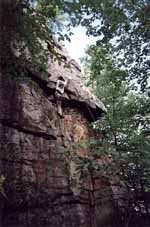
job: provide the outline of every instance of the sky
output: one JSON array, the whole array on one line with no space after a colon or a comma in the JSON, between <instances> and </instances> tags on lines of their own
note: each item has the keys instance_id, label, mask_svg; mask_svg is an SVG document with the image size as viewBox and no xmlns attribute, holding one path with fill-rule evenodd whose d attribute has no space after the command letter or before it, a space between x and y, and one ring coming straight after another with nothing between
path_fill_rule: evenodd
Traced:
<instances>
[{"instance_id":1,"label":"sky","mask_svg":"<svg viewBox=\"0 0 150 227\"><path fill-rule=\"evenodd\" d=\"M97 39L98 38L94 37L90 36L90 37L86 35L86 29L81 26L75 27L77 28L72 29L72 32L75 34L71 36L71 42L65 41L65 46L69 53L70 57L74 59L80 64L80 58L85 56L85 51L88 46L95 43Z\"/></svg>"}]
</instances>

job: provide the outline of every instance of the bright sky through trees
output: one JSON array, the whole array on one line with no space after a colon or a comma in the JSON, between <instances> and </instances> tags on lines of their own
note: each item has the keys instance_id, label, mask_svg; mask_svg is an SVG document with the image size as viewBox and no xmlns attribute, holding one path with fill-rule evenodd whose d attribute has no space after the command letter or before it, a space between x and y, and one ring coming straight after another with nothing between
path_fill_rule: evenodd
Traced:
<instances>
[{"instance_id":1,"label":"bright sky through trees","mask_svg":"<svg viewBox=\"0 0 150 227\"><path fill-rule=\"evenodd\" d=\"M97 37L89 36L86 35L86 29L84 27L80 26L79 26L71 30L75 34L71 36L71 42L65 41L65 46L69 53L70 57L71 57L77 61L79 64L80 62L80 58L84 56L85 54L85 50L87 47L88 46L95 43L98 38Z\"/></svg>"}]
</instances>

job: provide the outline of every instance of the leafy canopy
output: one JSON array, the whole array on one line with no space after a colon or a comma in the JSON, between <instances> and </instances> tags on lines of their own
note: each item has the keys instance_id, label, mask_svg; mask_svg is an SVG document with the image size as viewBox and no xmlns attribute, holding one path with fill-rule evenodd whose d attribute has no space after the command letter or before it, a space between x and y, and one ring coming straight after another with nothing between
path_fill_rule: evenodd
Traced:
<instances>
[{"instance_id":1,"label":"leafy canopy","mask_svg":"<svg viewBox=\"0 0 150 227\"><path fill-rule=\"evenodd\" d=\"M107 1L103 0L98 0L94 1L88 0L83 0L78 3L77 13L80 15L78 23L79 23L87 28L87 34L90 35L97 36L99 40L97 41L97 45L102 47L106 47L109 52L112 56L116 65L119 67L125 68L129 71L130 79L135 79L141 86L141 90L145 90L148 85L148 80L150 73L150 61L149 59L150 51L150 0L111 0Z\"/></svg>"},{"instance_id":2,"label":"leafy canopy","mask_svg":"<svg viewBox=\"0 0 150 227\"><path fill-rule=\"evenodd\" d=\"M108 0L110 1L102 0L64 0L16 0L12 1L8 0L7 1L1 0L4 5L7 4L5 11L9 9L13 12L12 17L16 16L13 28L15 28L15 34L13 31L13 37L16 41L13 45L20 43L25 44L20 48L22 55L28 49L32 61L45 63L47 55L46 55L43 49L43 41L51 39L54 35L61 39L70 39L71 32L70 30L72 26L76 26L80 24L87 28L87 34L99 37L98 38L97 45L103 47L107 48L107 49L113 58L113 60L118 67L126 68L129 73L130 79L135 79L141 86L143 92L148 86L148 81L150 70L150 62L149 58L150 50L150 0ZM9 14L9 23L12 23L12 21ZM63 31L64 25L66 33Z\"/></svg>"},{"instance_id":3,"label":"leafy canopy","mask_svg":"<svg viewBox=\"0 0 150 227\"><path fill-rule=\"evenodd\" d=\"M105 140L104 138L100 147L99 140L98 140L94 150L100 157L109 157L111 154L111 162L107 161L105 166L99 166L99 169L105 173L111 180L116 180L118 178L119 182L123 181L128 191L129 201L133 214L138 205L137 215L142 215L143 213L139 207L143 205L145 208L144 212L149 212L148 207L150 203L150 199L148 199L150 184L150 144L149 140L150 136L149 132L150 124L150 102L148 96L133 92L130 88L131 86L128 80L128 76L127 72L119 69L114 66L110 57L106 50L96 46L92 46L87 50L87 54L84 60L87 78L89 85L93 87L93 90L99 98L103 100L107 108L108 112L105 116L94 124L95 130L101 132L99 133L105 132Z\"/></svg>"}]
</instances>

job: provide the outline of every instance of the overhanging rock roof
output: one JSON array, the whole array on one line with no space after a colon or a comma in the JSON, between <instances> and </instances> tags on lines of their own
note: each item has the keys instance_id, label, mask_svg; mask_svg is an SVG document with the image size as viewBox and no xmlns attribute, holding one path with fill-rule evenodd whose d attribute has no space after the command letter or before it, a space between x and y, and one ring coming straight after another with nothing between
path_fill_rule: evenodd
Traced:
<instances>
[{"instance_id":1,"label":"overhanging rock roof","mask_svg":"<svg viewBox=\"0 0 150 227\"><path fill-rule=\"evenodd\" d=\"M100 117L101 113L107 111L103 103L91 92L89 88L86 87L84 82L83 80L83 76L81 72L81 69L77 62L69 57L67 52L65 48L61 45L61 47L57 42L57 51L59 55L62 60L62 61L59 65L58 61L55 61L50 58L49 57L48 69L48 73L50 74L48 86L50 88L55 88L56 84L59 79L60 78L65 81L66 81L66 84L64 92L62 95L62 98L67 101L72 100L72 102L74 101L79 104L79 106L87 107L87 113L89 110L92 119L91 120L93 121Z\"/></svg>"},{"instance_id":2,"label":"overhanging rock roof","mask_svg":"<svg viewBox=\"0 0 150 227\"><path fill-rule=\"evenodd\" d=\"M57 81L60 80L65 81L64 91L61 95L62 103L63 106L73 106L78 108L84 112L90 121L94 121L98 119L102 113L108 112L107 111L104 105L92 92L89 87L88 89L84 82L80 67L76 61L70 58L66 50L63 45L58 43L59 42L54 41L54 47L59 57L60 61L52 59L54 58L49 56L47 72L41 71L31 63L27 62L22 63L28 70L34 79L35 80L47 91L49 95L49 99L54 100L54 94L56 90L57 85Z\"/></svg>"}]
</instances>

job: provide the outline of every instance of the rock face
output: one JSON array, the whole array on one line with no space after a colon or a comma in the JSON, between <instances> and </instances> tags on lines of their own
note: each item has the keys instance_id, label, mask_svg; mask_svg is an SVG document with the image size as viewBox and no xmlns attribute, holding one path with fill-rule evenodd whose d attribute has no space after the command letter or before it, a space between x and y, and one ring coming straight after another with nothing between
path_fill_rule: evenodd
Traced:
<instances>
[{"instance_id":1,"label":"rock face","mask_svg":"<svg viewBox=\"0 0 150 227\"><path fill-rule=\"evenodd\" d=\"M5 192L0 194L0 226L11 227L25 227L29 226L46 227L96 227L109 226L109 220L112 208L112 204L108 200L106 194L111 195L111 191L109 183L103 179L95 179L95 191L91 193L89 184L86 189L77 193L73 190L70 184L70 166L69 159L66 155L66 151L72 143L82 141L89 138L90 134L88 126L89 122L97 119L106 110L103 104L85 87L81 81L81 73L79 68L73 60L72 63L67 54L63 54L66 58L65 63L70 63L70 68L64 68L63 64L59 65L58 62L53 62L50 60L47 74L41 72L31 64L27 63L20 63L20 68L25 68L25 76L19 75L15 80L11 78L5 78L5 72L2 70L0 86L0 174L5 177L3 188ZM87 155L86 150L79 150L81 156Z\"/></svg>"}]
</instances>

